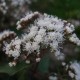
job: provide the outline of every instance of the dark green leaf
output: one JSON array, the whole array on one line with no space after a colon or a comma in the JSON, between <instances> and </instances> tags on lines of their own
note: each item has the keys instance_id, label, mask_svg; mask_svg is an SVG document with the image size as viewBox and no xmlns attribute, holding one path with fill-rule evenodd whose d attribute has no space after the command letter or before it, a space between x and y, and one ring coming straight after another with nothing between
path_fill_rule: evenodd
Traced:
<instances>
[{"instance_id":1,"label":"dark green leaf","mask_svg":"<svg viewBox=\"0 0 80 80\"><path fill-rule=\"evenodd\" d=\"M27 65L25 62L21 62L16 65L17 66L11 67L7 64L0 65L0 73L6 73L11 76L12 75L13 75L22 70L29 67L31 65Z\"/></svg>"},{"instance_id":2,"label":"dark green leaf","mask_svg":"<svg viewBox=\"0 0 80 80\"><path fill-rule=\"evenodd\" d=\"M43 58L41 60L38 67L39 72L43 73L47 73L48 72L49 64L50 59L49 54L45 54Z\"/></svg>"}]
</instances>

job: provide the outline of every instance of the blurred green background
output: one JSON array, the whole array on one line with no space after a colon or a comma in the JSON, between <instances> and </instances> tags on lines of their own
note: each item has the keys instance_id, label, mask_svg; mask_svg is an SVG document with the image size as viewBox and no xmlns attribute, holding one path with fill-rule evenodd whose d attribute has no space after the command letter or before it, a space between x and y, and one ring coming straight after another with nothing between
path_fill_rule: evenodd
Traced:
<instances>
[{"instance_id":1,"label":"blurred green background","mask_svg":"<svg viewBox=\"0 0 80 80\"><path fill-rule=\"evenodd\" d=\"M37 10L41 12L44 12L50 14L55 15L61 18L66 19L72 18L76 19L80 19L80 0L37 0L37 1L32 3L31 8L33 10Z\"/></svg>"}]
</instances>

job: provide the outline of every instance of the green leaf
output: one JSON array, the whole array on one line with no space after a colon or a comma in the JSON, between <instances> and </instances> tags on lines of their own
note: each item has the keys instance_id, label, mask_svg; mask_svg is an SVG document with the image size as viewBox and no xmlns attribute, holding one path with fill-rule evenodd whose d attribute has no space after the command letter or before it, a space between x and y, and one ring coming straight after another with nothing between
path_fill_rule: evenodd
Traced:
<instances>
[{"instance_id":1,"label":"green leaf","mask_svg":"<svg viewBox=\"0 0 80 80\"><path fill-rule=\"evenodd\" d=\"M29 68L30 65L28 65L24 62L21 62L19 63L15 66L11 67L7 64L3 64L1 65L0 63L0 73L5 73L11 76L22 70L26 68Z\"/></svg>"},{"instance_id":2,"label":"green leaf","mask_svg":"<svg viewBox=\"0 0 80 80\"><path fill-rule=\"evenodd\" d=\"M38 67L38 71L44 74L45 73L49 72L48 71L49 66L50 58L49 54L45 54L43 58L41 60Z\"/></svg>"},{"instance_id":3,"label":"green leaf","mask_svg":"<svg viewBox=\"0 0 80 80\"><path fill-rule=\"evenodd\" d=\"M25 78L27 75L25 77L26 71L25 69L21 71L18 73L18 80L25 80Z\"/></svg>"}]
</instances>

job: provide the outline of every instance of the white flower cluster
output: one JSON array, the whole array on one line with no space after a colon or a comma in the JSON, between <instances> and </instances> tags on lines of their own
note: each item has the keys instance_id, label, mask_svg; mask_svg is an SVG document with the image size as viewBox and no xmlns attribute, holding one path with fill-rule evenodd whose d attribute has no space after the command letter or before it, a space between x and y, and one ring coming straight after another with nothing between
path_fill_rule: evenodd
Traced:
<instances>
[{"instance_id":1,"label":"white flower cluster","mask_svg":"<svg viewBox=\"0 0 80 80\"><path fill-rule=\"evenodd\" d=\"M75 29L74 30L74 25L73 25L69 23L66 25L66 29L67 33L72 33ZM70 27L69 28L69 26L70 26Z\"/></svg>"},{"instance_id":2,"label":"white flower cluster","mask_svg":"<svg viewBox=\"0 0 80 80\"><path fill-rule=\"evenodd\" d=\"M67 71L69 76L73 79L74 77L75 79L75 72L74 74L71 68L70 64L66 64L65 62L62 62L62 66L64 67L65 71Z\"/></svg>"},{"instance_id":3,"label":"white flower cluster","mask_svg":"<svg viewBox=\"0 0 80 80\"><path fill-rule=\"evenodd\" d=\"M33 17L34 15L38 15L40 13L37 12L33 12L35 13L27 13L26 17L25 17L21 19L19 19L21 20L17 22L17 30L21 29L22 27L22 25L20 23L23 21L27 21Z\"/></svg>"},{"instance_id":4,"label":"white flower cluster","mask_svg":"<svg viewBox=\"0 0 80 80\"><path fill-rule=\"evenodd\" d=\"M8 37L13 34L14 35L16 35L15 32L7 30L6 30L0 33L0 41L1 41L7 37Z\"/></svg>"},{"instance_id":5,"label":"white flower cluster","mask_svg":"<svg viewBox=\"0 0 80 80\"><path fill-rule=\"evenodd\" d=\"M80 45L80 41L76 34L74 32L74 35L73 33L69 39L70 41L78 45L79 47Z\"/></svg>"},{"instance_id":6,"label":"white flower cluster","mask_svg":"<svg viewBox=\"0 0 80 80\"><path fill-rule=\"evenodd\" d=\"M76 60L74 61L72 63L72 61L68 64L67 64L64 62L63 61L62 65L65 66L65 70L68 71L68 75L73 79L75 78L75 80L80 80L80 62L77 62Z\"/></svg>"},{"instance_id":7,"label":"white flower cluster","mask_svg":"<svg viewBox=\"0 0 80 80\"><path fill-rule=\"evenodd\" d=\"M6 4L5 0L0 0L0 11L4 14L6 14L8 8Z\"/></svg>"},{"instance_id":8,"label":"white flower cluster","mask_svg":"<svg viewBox=\"0 0 80 80\"><path fill-rule=\"evenodd\" d=\"M75 72L75 76L76 80L80 80L80 63L79 63L76 61L75 61L71 63L70 68L74 70Z\"/></svg>"},{"instance_id":9,"label":"white flower cluster","mask_svg":"<svg viewBox=\"0 0 80 80\"><path fill-rule=\"evenodd\" d=\"M66 38L65 34L68 35L66 34L70 35L68 37L70 36L69 40L72 42L76 43L78 46L80 43L78 42L80 42L78 38L76 37L78 36L74 37L76 36L72 33L74 30L74 26L66 21L64 20L59 19L56 17L51 15L43 14L43 15L38 12L33 12L35 13L30 12L32 13L28 13L25 17L26 18L23 18L19 21L17 23L17 29L20 29L24 26L20 24L23 22L25 22L24 24L29 20L33 19L31 18L36 16L34 15L38 15L38 16L33 22L33 23L28 26L24 25L25 27L25 29L26 27L25 32L19 40L19 38L15 38L15 39L10 42L12 43L6 44L4 49L6 54L7 54L15 58L15 59L19 57L22 50L23 51L25 52L26 51L28 55L32 53L35 53L40 54L40 50L43 48L47 48L50 47L51 51L51 53L55 53L53 54L57 57L56 58L61 60L64 59L65 56L64 55L60 50L62 47L59 45L62 44L65 40L66 39L65 36ZM40 58L37 58L36 60L37 62L40 61ZM22 47L19 46L22 45Z\"/></svg>"},{"instance_id":10,"label":"white flower cluster","mask_svg":"<svg viewBox=\"0 0 80 80\"><path fill-rule=\"evenodd\" d=\"M76 77L75 76L75 74L70 71L68 71L69 76L72 78Z\"/></svg>"},{"instance_id":11,"label":"white flower cluster","mask_svg":"<svg viewBox=\"0 0 80 80\"><path fill-rule=\"evenodd\" d=\"M3 51L7 51L4 53L7 54L10 58L11 56L14 57L14 59L17 59L20 55L21 51L20 47L21 49L21 41L17 36L15 39L10 42L10 44L9 44L5 42L4 41L5 48L4 46Z\"/></svg>"},{"instance_id":12,"label":"white flower cluster","mask_svg":"<svg viewBox=\"0 0 80 80\"><path fill-rule=\"evenodd\" d=\"M40 49L40 44L47 46L45 47L49 46L51 47L51 51L54 52L55 52L55 56L59 57L57 58L59 59L63 59L64 57L62 56L64 56L62 52L61 54L59 47L60 49L59 44L61 43L65 40L64 37L64 33L66 30L67 34L68 34L72 33L74 30L74 26L72 24L68 23L67 22L67 21L59 19L58 18L51 15L47 15L47 14L42 15L37 12L33 12L35 13L31 13L27 14L25 18L22 18L19 22L18 20L17 26L18 24L17 29L20 29L22 27L20 23L23 21L27 21L32 17L37 14L38 16L39 14L39 18L33 22L35 23L31 25L30 25L25 34L24 36L23 34L23 40L25 43L25 50L29 52L30 53L32 53L35 49L38 53ZM66 25L64 24L67 23Z\"/></svg>"}]
</instances>

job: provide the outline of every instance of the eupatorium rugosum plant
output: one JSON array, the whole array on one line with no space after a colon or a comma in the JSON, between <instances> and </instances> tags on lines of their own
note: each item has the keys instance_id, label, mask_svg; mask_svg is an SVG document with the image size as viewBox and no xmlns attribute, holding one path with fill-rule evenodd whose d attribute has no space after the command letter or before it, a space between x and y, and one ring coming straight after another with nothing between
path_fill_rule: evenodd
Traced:
<instances>
[{"instance_id":1,"label":"eupatorium rugosum plant","mask_svg":"<svg viewBox=\"0 0 80 80\"><path fill-rule=\"evenodd\" d=\"M22 32L21 36L18 36L15 32L7 30L0 33L0 46L5 55L9 58L9 65L10 67L15 66L16 66L19 61L24 61L28 64L36 62L40 62L42 53L40 52L43 51L45 48L45 50L49 50L49 53L53 55L54 55L54 56L57 60L64 61L66 55L64 54L63 49L63 45L65 41L68 41L78 46L80 46L80 41L76 34L74 32L75 28L73 27L75 26L70 23L69 23L65 20L59 19L58 17L46 14L47 13L42 14L38 12L31 12L27 13L25 17L21 19L17 22L17 30L22 30L23 34ZM71 77L74 78L74 73L73 73L70 71L68 72ZM75 63L71 64L74 65L74 64ZM64 63L63 65L65 65ZM73 68L75 68L74 66ZM77 80L79 80L78 78Z\"/></svg>"}]
</instances>

